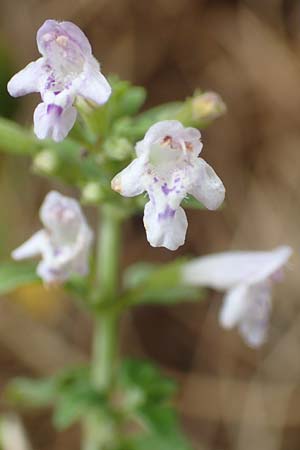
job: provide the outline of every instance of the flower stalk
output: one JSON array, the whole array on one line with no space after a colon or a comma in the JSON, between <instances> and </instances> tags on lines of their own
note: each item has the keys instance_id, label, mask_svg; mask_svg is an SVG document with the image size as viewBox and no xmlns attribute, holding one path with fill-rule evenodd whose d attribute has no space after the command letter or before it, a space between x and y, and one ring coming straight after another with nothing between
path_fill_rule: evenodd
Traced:
<instances>
[{"instance_id":1,"label":"flower stalk","mask_svg":"<svg viewBox=\"0 0 300 450\"><path fill-rule=\"evenodd\" d=\"M101 216L97 247L97 270L96 274L97 288L100 294L97 300L99 304L104 303L112 303L117 300L118 292L119 259L120 249L120 217L117 217L110 208L103 207L100 211ZM93 352L91 366L91 381L95 388L100 392L109 391L113 383L118 343L117 334L118 312L112 309L105 312L97 314L94 321L94 329ZM94 418L91 419L86 425L86 433L84 446L84 450L96 450L107 449L108 439L107 433L103 432L103 428L93 426Z\"/></svg>"}]
</instances>

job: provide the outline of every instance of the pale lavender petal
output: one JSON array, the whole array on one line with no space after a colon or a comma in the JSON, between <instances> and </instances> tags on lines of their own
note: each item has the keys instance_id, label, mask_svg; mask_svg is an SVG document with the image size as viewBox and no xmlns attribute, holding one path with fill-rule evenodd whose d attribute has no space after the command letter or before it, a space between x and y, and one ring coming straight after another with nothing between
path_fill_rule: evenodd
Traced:
<instances>
[{"instance_id":1,"label":"pale lavender petal","mask_svg":"<svg viewBox=\"0 0 300 450\"><path fill-rule=\"evenodd\" d=\"M58 269L51 267L47 261L43 260L38 264L37 269L37 273L42 280L43 280L45 284L58 283L62 282L67 280L70 274L66 271L62 269Z\"/></svg>"},{"instance_id":2,"label":"pale lavender petal","mask_svg":"<svg viewBox=\"0 0 300 450\"><path fill-rule=\"evenodd\" d=\"M12 252L12 258L16 260L20 260L29 258L41 255L44 252L45 246L48 246L49 238L45 230L41 230L36 233L24 243Z\"/></svg>"},{"instance_id":3,"label":"pale lavender petal","mask_svg":"<svg viewBox=\"0 0 300 450\"><path fill-rule=\"evenodd\" d=\"M235 326L242 318L247 310L248 306L249 296L249 286L241 284L233 288L228 291L225 296L223 302L220 312L219 317L219 321L221 325L225 328L231 328Z\"/></svg>"},{"instance_id":4,"label":"pale lavender petal","mask_svg":"<svg viewBox=\"0 0 300 450\"><path fill-rule=\"evenodd\" d=\"M247 311L245 313L239 324L239 330L245 341L250 347L256 348L261 345L266 341L268 332L270 315L272 307L271 294L271 288L265 282L250 289L251 300L248 303Z\"/></svg>"},{"instance_id":5,"label":"pale lavender petal","mask_svg":"<svg viewBox=\"0 0 300 450\"><path fill-rule=\"evenodd\" d=\"M16 97L22 96L31 93L35 92L39 92L40 89L39 82L43 74L42 69L43 58L41 58L36 61L29 63L26 67L12 77L7 86L8 91L11 96Z\"/></svg>"},{"instance_id":6,"label":"pale lavender petal","mask_svg":"<svg viewBox=\"0 0 300 450\"><path fill-rule=\"evenodd\" d=\"M100 67L97 61L93 57L93 59L89 64L88 68L86 71L85 79L78 90L78 94L87 99L91 100L100 105L104 104L107 101L111 94L111 87L105 77L100 73Z\"/></svg>"},{"instance_id":7,"label":"pale lavender petal","mask_svg":"<svg viewBox=\"0 0 300 450\"><path fill-rule=\"evenodd\" d=\"M67 135L73 126L76 120L77 115L77 111L74 107L70 107L64 110L61 106L52 104L47 106L45 103L41 103L36 107L34 114L34 131L36 135L39 139L52 138L53 140L58 142L63 140Z\"/></svg>"},{"instance_id":8,"label":"pale lavender petal","mask_svg":"<svg viewBox=\"0 0 300 450\"><path fill-rule=\"evenodd\" d=\"M83 54L87 55L91 55L91 47L89 42L87 38L83 32L74 24L68 21L64 22L60 22L53 20L46 20L42 26L39 29L37 33L37 43L39 51L43 55L47 53L48 43L62 36L66 36L71 40L72 44L74 44L80 48Z\"/></svg>"},{"instance_id":9,"label":"pale lavender petal","mask_svg":"<svg viewBox=\"0 0 300 450\"><path fill-rule=\"evenodd\" d=\"M138 195L145 191L145 187L143 183L143 177L145 170L145 162L143 158L135 158L129 165L113 178L111 185L113 190L120 193L122 196L130 197Z\"/></svg>"},{"instance_id":10,"label":"pale lavender petal","mask_svg":"<svg viewBox=\"0 0 300 450\"><path fill-rule=\"evenodd\" d=\"M175 250L180 246L184 244L188 222L184 211L180 206L176 211L166 205L164 211L158 212L151 201L146 204L144 212L144 224L146 231L147 239L151 246L156 247L164 247L170 250Z\"/></svg>"},{"instance_id":11,"label":"pale lavender petal","mask_svg":"<svg viewBox=\"0 0 300 450\"><path fill-rule=\"evenodd\" d=\"M207 208L211 210L217 209L221 205L224 200L225 196L225 189L223 184L221 180L217 175L210 165L208 165L202 158L198 158L195 163L196 166L194 175L195 177L195 181L193 185L189 189L189 193L192 195Z\"/></svg>"},{"instance_id":12,"label":"pale lavender petal","mask_svg":"<svg viewBox=\"0 0 300 450\"><path fill-rule=\"evenodd\" d=\"M265 252L264 259L254 272L249 276L249 282L254 283L258 283L270 277L281 269L285 265L292 254L293 250L290 246L280 246L269 252Z\"/></svg>"},{"instance_id":13,"label":"pale lavender petal","mask_svg":"<svg viewBox=\"0 0 300 450\"><path fill-rule=\"evenodd\" d=\"M158 122L150 127L145 135L143 140L139 141L136 146L136 152L138 156L144 152L149 150L149 146L157 141L162 139L166 136L171 136L175 133L182 132L184 129L183 125L179 121L175 120L166 120Z\"/></svg>"},{"instance_id":14,"label":"pale lavender petal","mask_svg":"<svg viewBox=\"0 0 300 450\"><path fill-rule=\"evenodd\" d=\"M183 277L186 283L201 286L206 286L221 290L229 289L234 286L241 283L253 284L262 281L270 276L286 263L291 254L292 250L289 246L283 246L270 251L235 251L213 254L197 258L184 265L183 272Z\"/></svg>"}]
</instances>

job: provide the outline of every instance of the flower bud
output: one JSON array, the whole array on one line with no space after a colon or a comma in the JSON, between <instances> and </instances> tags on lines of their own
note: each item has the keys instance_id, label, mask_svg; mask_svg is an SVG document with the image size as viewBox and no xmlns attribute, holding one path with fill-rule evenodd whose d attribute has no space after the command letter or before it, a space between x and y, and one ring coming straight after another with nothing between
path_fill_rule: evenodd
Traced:
<instances>
[{"instance_id":1,"label":"flower bud","mask_svg":"<svg viewBox=\"0 0 300 450\"><path fill-rule=\"evenodd\" d=\"M192 115L193 121L198 122L204 122L213 120L223 115L226 111L226 105L218 94L213 92L206 92L204 93L198 93L191 99Z\"/></svg>"},{"instance_id":2,"label":"flower bud","mask_svg":"<svg viewBox=\"0 0 300 450\"><path fill-rule=\"evenodd\" d=\"M98 182L94 181L88 183L83 187L82 192L82 196L81 198L83 203L92 204L98 203L102 201L104 197L103 188Z\"/></svg>"},{"instance_id":3,"label":"flower bud","mask_svg":"<svg viewBox=\"0 0 300 450\"><path fill-rule=\"evenodd\" d=\"M129 140L123 137L118 137L114 136L112 137L107 139L104 143L104 151L108 157L114 160L121 161L122 161L130 157L133 153L134 149L132 145Z\"/></svg>"},{"instance_id":4,"label":"flower bud","mask_svg":"<svg viewBox=\"0 0 300 450\"><path fill-rule=\"evenodd\" d=\"M48 175L51 175L57 171L59 165L59 161L57 155L50 150L45 149L38 153L36 157L34 158L33 163L33 168L36 172Z\"/></svg>"}]
</instances>

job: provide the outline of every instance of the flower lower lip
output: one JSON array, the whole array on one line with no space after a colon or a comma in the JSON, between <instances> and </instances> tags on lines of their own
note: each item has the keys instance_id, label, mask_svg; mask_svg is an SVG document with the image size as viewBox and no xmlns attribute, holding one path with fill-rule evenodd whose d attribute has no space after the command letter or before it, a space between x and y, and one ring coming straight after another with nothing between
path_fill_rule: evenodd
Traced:
<instances>
[{"instance_id":1,"label":"flower lower lip","mask_svg":"<svg viewBox=\"0 0 300 450\"><path fill-rule=\"evenodd\" d=\"M47 114L52 114L53 112L56 116L60 117L63 111L63 108L61 106L53 104L49 104L47 107Z\"/></svg>"}]
</instances>

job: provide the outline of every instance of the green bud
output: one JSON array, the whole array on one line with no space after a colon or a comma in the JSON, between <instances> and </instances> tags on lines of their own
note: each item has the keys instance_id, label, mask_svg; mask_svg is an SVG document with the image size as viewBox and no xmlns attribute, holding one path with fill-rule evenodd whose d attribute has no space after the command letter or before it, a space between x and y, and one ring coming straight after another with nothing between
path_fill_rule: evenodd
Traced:
<instances>
[{"instance_id":1,"label":"green bud","mask_svg":"<svg viewBox=\"0 0 300 450\"><path fill-rule=\"evenodd\" d=\"M128 115L130 116L136 114L144 103L146 98L146 91L143 87L135 86L130 86L125 94L121 105L120 105L122 109L122 115Z\"/></svg>"},{"instance_id":2,"label":"green bud","mask_svg":"<svg viewBox=\"0 0 300 450\"><path fill-rule=\"evenodd\" d=\"M109 138L104 142L103 147L104 151L109 158L114 160L121 161L127 159L133 154L134 148L133 146L127 138L114 136Z\"/></svg>"},{"instance_id":3,"label":"green bud","mask_svg":"<svg viewBox=\"0 0 300 450\"><path fill-rule=\"evenodd\" d=\"M33 161L33 168L36 172L48 175L50 175L54 174L57 170L59 165L59 161L57 155L53 152L50 150L45 149L37 154Z\"/></svg>"},{"instance_id":4,"label":"green bud","mask_svg":"<svg viewBox=\"0 0 300 450\"><path fill-rule=\"evenodd\" d=\"M102 186L97 182L93 181L88 183L83 187L82 192L82 196L81 198L84 203L90 204L94 204L98 203L102 201L104 197L104 194Z\"/></svg>"},{"instance_id":5,"label":"green bud","mask_svg":"<svg viewBox=\"0 0 300 450\"><path fill-rule=\"evenodd\" d=\"M202 122L211 121L217 118L222 115L226 112L226 106L221 97L217 93L211 92L206 92L204 93L196 93L191 100L192 116L193 121L198 122Z\"/></svg>"}]
</instances>

